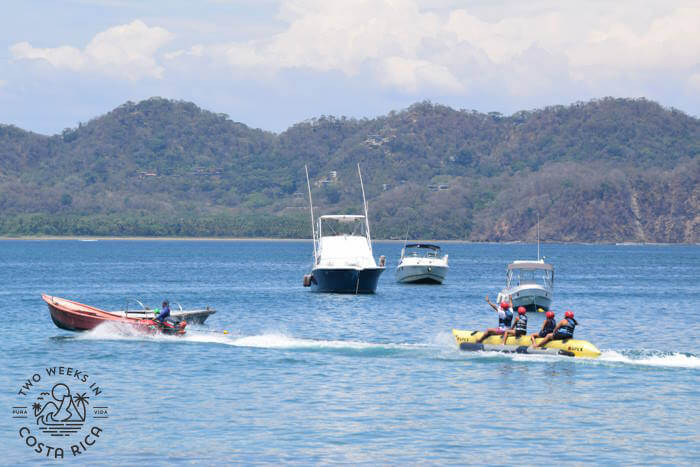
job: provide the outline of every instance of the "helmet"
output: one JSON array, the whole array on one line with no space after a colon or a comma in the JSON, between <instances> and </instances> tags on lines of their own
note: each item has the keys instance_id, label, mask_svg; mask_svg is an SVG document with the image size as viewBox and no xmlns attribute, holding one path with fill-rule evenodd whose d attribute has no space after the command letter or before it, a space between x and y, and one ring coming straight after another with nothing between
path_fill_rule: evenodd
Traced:
<instances>
[{"instance_id":1,"label":"helmet","mask_svg":"<svg viewBox=\"0 0 700 467\"><path fill-rule=\"evenodd\" d=\"M540 307L541 308L537 308L537 312L541 313L545 311L544 309Z\"/></svg>"},{"instance_id":2,"label":"helmet","mask_svg":"<svg viewBox=\"0 0 700 467\"><path fill-rule=\"evenodd\" d=\"M500 307L505 310L509 308L509 304L507 302L503 301L502 303L501 301Z\"/></svg>"},{"instance_id":3,"label":"helmet","mask_svg":"<svg viewBox=\"0 0 700 467\"><path fill-rule=\"evenodd\" d=\"M567 310L565 313L565 318L574 318L574 312L570 310Z\"/></svg>"},{"instance_id":4,"label":"helmet","mask_svg":"<svg viewBox=\"0 0 700 467\"><path fill-rule=\"evenodd\" d=\"M522 306L519 306L517 310L518 314L520 314L522 315L526 313L526 308Z\"/></svg>"},{"instance_id":5,"label":"helmet","mask_svg":"<svg viewBox=\"0 0 700 467\"><path fill-rule=\"evenodd\" d=\"M546 314L546 318L554 318L555 314L553 311L547 311Z\"/></svg>"},{"instance_id":6,"label":"helmet","mask_svg":"<svg viewBox=\"0 0 700 467\"><path fill-rule=\"evenodd\" d=\"M162 303L162 306L169 306L169 304L168 300L164 300Z\"/></svg>"}]
</instances>

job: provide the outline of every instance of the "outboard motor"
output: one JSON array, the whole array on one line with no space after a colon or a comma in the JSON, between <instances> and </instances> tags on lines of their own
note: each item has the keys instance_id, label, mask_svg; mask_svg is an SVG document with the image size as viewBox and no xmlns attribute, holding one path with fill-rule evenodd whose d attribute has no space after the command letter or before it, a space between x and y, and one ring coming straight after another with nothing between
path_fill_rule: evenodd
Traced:
<instances>
[{"instance_id":1,"label":"outboard motor","mask_svg":"<svg viewBox=\"0 0 700 467\"><path fill-rule=\"evenodd\" d=\"M313 275L309 274L305 274L303 277L303 286L306 287L310 287L310 286L312 282Z\"/></svg>"},{"instance_id":2,"label":"outboard motor","mask_svg":"<svg viewBox=\"0 0 700 467\"><path fill-rule=\"evenodd\" d=\"M379 259L379 265L380 267L384 267L386 262L386 257L383 255L381 255Z\"/></svg>"}]
</instances>

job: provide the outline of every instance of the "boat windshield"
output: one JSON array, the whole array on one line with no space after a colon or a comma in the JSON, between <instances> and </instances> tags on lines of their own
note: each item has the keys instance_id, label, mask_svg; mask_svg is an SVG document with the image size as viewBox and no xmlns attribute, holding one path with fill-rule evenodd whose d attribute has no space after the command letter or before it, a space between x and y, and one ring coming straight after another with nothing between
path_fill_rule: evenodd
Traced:
<instances>
[{"instance_id":1,"label":"boat windshield","mask_svg":"<svg viewBox=\"0 0 700 467\"><path fill-rule=\"evenodd\" d=\"M365 236L365 225L364 218L360 217L351 219L347 218L323 218L319 223L319 236Z\"/></svg>"},{"instance_id":2,"label":"boat windshield","mask_svg":"<svg viewBox=\"0 0 700 467\"><path fill-rule=\"evenodd\" d=\"M540 285L549 290L553 289L553 271L544 269L519 269L515 268L508 271L507 278L507 287L526 285Z\"/></svg>"},{"instance_id":3,"label":"boat windshield","mask_svg":"<svg viewBox=\"0 0 700 467\"><path fill-rule=\"evenodd\" d=\"M429 247L421 246L417 246L407 245L404 250L403 257L410 257L433 258L438 258L442 257L442 253L440 247L427 246Z\"/></svg>"}]
</instances>

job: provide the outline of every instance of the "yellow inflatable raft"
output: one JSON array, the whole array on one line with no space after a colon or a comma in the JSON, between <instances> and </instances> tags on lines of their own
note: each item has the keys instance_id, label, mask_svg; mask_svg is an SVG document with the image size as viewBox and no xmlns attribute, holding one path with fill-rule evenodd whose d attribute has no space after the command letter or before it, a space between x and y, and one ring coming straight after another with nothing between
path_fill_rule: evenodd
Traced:
<instances>
[{"instance_id":1,"label":"yellow inflatable raft","mask_svg":"<svg viewBox=\"0 0 700 467\"><path fill-rule=\"evenodd\" d=\"M560 355L575 357L596 358L600 356L600 351L596 346L586 340L571 339L551 341L539 348L533 348L529 334L517 339L513 336L509 336L504 346L501 335L490 336L481 343L476 342L483 336L483 331L475 331L452 329L453 334L460 349L467 351L495 351L511 353ZM537 337L536 342L542 340Z\"/></svg>"}]
</instances>

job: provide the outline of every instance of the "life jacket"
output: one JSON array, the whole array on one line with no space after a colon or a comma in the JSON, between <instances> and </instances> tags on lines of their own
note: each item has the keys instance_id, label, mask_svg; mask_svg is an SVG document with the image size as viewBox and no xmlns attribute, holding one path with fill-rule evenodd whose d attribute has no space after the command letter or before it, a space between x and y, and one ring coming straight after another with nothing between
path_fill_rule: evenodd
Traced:
<instances>
[{"instance_id":1,"label":"life jacket","mask_svg":"<svg viewBox=\"0 0 700 467\"><path fill-rule=\"evenodd\" d=\"M518 319L515 325L515 331L518 332L526 333L527 329L527 321L528 319L526 314L522 314L524 315L519 315Z\"/></svg>"},{"instance_id":2,"label":"life jacket","mask_svg":"<svg viewBox=\"0 0 700 467\"><path fill-rule=\"evenodd\" d=\"M574 333L575 325L576 327L577 323L574 318L565 318L567 322L567 325L563 326L560 327L557 332L558 334L566 336L573 337Z\"/></svg>"},{"instance_id":3,"label":"life jacket","mask_svg":"<svg viewBox=\"0 0 700 467\"><path fill-rule=\"evenodd\" d=\"M503 314L502 316L499 312L499 327L504 328L508 328L510 327L512 323L513 315L512 309L508 308L510 309L504 310L503 309Z\"/></svg>"},{"instance_id":4,"label":"life jacket","mask_svg":"<svg viewBox=\"0 0 700 467\"><path fill-rule=\"evenodd\" d=\"M556 323L554 319L546 319L544 324L544 328L543 331L545 335L553 332L554 328L556 327Z\"/></svg>"}]
</instances>

